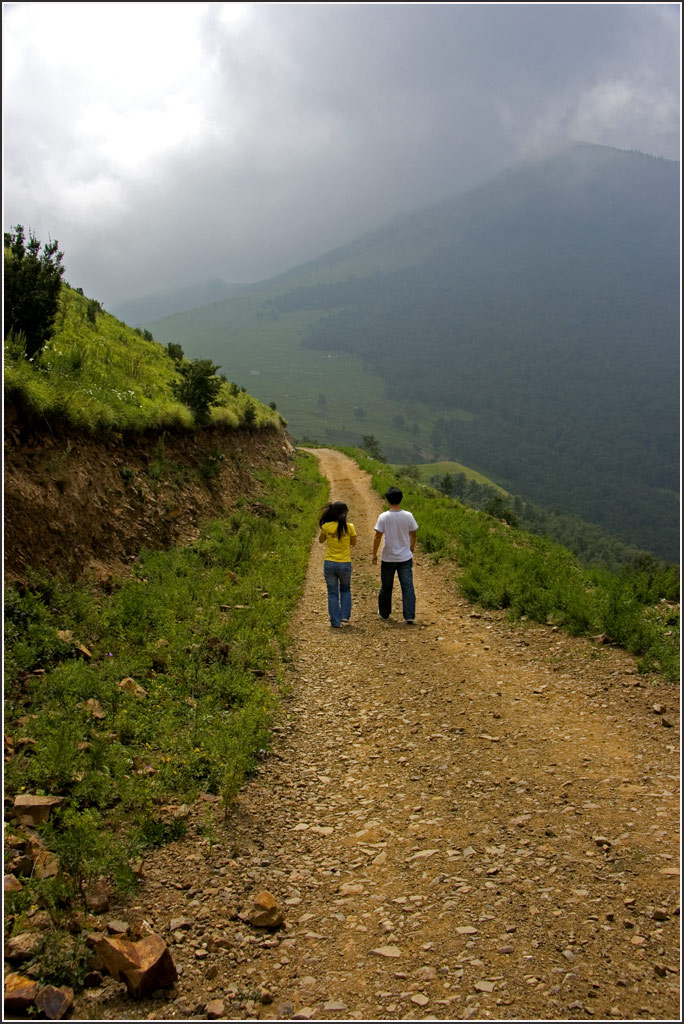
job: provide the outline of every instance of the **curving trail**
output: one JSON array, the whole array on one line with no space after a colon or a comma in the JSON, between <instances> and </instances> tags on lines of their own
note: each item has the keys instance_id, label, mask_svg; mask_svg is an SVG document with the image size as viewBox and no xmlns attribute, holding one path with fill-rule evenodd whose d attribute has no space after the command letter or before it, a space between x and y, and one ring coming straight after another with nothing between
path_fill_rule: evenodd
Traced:
<instances>
[{"instance_id":1,"label":"curving trail","mask_svg":"<svg viewBox=\"0 0 684 1024\"><path fill-rule=\"evenodd\" d=\"M204 825L207 803L192 810L198 829L149 860L137 910L169 941L182 974L176 998L131 1005L115 982L79 999L75 1017L203 1018L212 999L227 1019L416 1020L679 1019L678 712L675 689L639 679L628 655L539 626L509 625L499 613L479 613L456 595L453 569L416 557L417 626L406 628L395 610L390 625L376 616L379 569L371 564L373 525L383 505L356 464L338 452L317 450L320 468L331 480L331 500L346 500L360 539L353 553L353 624L338 630L329 629L322 572L323 548L314 541L306 587L294 624L290 687L273 754L242 793L230 821ZM236 916L240 905L265 888L286 909L286 927L274 933L253 930ZM182 915L193 921L188 930L172 931L169 920ZM666 704L669 729L652 706Z\"/></svg>"}]
</instances>

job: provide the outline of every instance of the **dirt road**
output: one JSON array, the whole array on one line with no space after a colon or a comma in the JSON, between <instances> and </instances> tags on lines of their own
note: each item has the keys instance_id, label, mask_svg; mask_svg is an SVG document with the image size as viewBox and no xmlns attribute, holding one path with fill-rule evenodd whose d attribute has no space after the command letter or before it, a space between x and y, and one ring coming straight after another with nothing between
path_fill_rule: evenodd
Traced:
<instances>
[{"instance_id":1,"label":"dirt road","mask_svg":"<svg viewBox=\"0 0 684 1024\"><path fill-rule=\"evenodd\" d=\"M499 613L479 613L456 595L453 569L416 557L417 620L413 629L404 625L397 605L388 625L377 617L378 568L370 563L373 526L382 504L357 466L339 452L316 452L334 500L345 500L360 538L354 553L352 624L336 631L329 627L322 570L323 549L314 542L306 589L295 620L290 684L274 751L244 791L230 820L207 825L208 803L194 807L187 838L151 857L135 908L169 941L181 975L177 993L134 1005L111 979L78 998L75 1014L87 1019L203 1017L336 1020L467 1019L679 1019L679 716L676 689L638 677L630 656L547 628L509 622ZM236 915L262 889L272 893L286 912L286 927L273 932L254 929ZM187 919L182 928L169 926L179 916Z\"/></svg>"}]
</instances>

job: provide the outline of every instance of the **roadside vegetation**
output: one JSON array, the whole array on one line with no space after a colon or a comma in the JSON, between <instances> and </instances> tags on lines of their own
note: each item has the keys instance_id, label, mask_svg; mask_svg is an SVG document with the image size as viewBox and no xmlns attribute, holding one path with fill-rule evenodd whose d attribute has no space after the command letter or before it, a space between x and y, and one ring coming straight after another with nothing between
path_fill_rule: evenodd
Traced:
<instances>
[{"instance_id":1,"label":"roadside vegetation","mask_svg":"<svg viewBox=\"0 0 684 1024\"><path fill-rule=\"evenodd\" d=\"M601 567L616 571L646 557L646 553L601 529L598 525L584 521L577 516L567 514L558 509L546 510L507 492L481 475L457 463L442 462L433 464L393 467L417 482L429 483L447 497L457 498L462 504L478 509L517 528L550 539L573 552L584 567ZM373 453L365 443L361 445L368 455Z\"/></svg>"},{"instance_id":2,"label":"roadside vegetation","mask_svg":"<svg viewBox=\"0 0 684 1024\"><path fill-rule=\"evenodd\" d=\"M673 683L680 680L680 567L658 561L650 555L640 555L630 564L615 572L599 568L583 568L571 551L547 539L514 528L495 516L468 507L405 474L401 474L358 449L342 449L372 476L373 487L381 496L398 478L405 495L404 502L420 522L419 541L421 550L435 559L449 558L459 567L458 586L467 599L486 608L507 610L511 617L556 625L575 635L600 637L603 642L615 644L637 656L640 672L657 672Z\"/></svg>"},{"instance_id":3,"label":"roadside vegetation","mask_svg":"<svg viewBox=\"0 0 684 1024\"><path fill-rule=\"evenodd\" d=\"M90 885L104 878L110 888L125 892L135 888L135 862L149 848L182 836L185 826L180 806L207 792L226 809L269 746L271 721L284 694L283 668L288 656L288 623L303 584L316 513L328 494L311 457L300 455L294 478L261 475L262 492L257 502L244 504L226 519L207 523L195 544L165 552L142 552L135 566L135 577L115 587L111 595L34 574L24 586L5 589L5 730L11 747L5 770L6 796L11 800L23 793L64 797L64 802L38 830L43 847L58 858L59 870L49 877L21 877L22 889L6 894L6 938L21 930L37 905L49 912L53 930L65 936L76 911L85 909ZM78 973L87 961L72 947L69 971L60 961L60 981L79 983ZM33 957L43 980L49 979L51 962L47 946ZM6 844L5 872L10 871L17 844Z\"/></svg>"}]
</instances>

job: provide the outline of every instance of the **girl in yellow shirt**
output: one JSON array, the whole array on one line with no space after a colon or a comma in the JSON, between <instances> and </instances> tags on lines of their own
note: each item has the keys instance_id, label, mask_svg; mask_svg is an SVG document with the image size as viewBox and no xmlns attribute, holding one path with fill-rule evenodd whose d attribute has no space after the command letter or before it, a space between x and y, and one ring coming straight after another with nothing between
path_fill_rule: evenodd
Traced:
<instances>
[{"instance_id":1,"label":"girl in yellow shirt","mask_svg":"<svg viewBox=\"0 0 684 1024\"><path fill-rule=\"evenodd\" d=\"M323 507L319 520L319 543L326 544L324 567L324 575L328 596L328 611L332 628L339 628L342 623L349 623L351 615L351 547L356 545L356 531L354 525L347 522L348 508L344 502L332 502Z\"/></svg>"}]
</instances>

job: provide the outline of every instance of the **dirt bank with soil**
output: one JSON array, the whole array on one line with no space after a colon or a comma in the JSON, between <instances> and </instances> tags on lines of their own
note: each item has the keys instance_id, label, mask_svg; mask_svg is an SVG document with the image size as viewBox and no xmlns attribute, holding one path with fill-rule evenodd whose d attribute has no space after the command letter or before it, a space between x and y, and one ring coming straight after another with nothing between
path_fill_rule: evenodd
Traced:
<instances>
[{"instance_id":1,"label":"dirt bank with soil","mask_svg":"<svg viewBox=\"0 0 684 1024\"><path fill-rule=\"evenodd\" d=\"M347 502L360 539L354 553L352 625L335 631L328 627L320 545L313 543L307 586L293 625L290 699L285 703L273 750L225 823L215 805L203 799L189 811L187 838L150 856L135 905L109 909L112 917L146 921L169 942L181 976L176 991L135 1004L111 978L78 996L74 1014L81 1019L251 1019L386 1020L679 1019L679 714L676 688L638 676L629 655L540 626L510 624L498 613L479 613L455 594L454 569L416 556L417 621L413 629L403 625L397 606L388 625L377 618L378 568L371 564L373 525L382 505L365 474L339 452L319 451L320 466L331 480L331 498ZM254 929L237 915L262 889L272 892L286 913L286 925L275 931Z\"/></svg>"},{"instance_id":2,"label":"dirt bank with soil","mask_svg":"<svg viewBox=\"0 0 684 1024\"><path fill-rule=\"evenodd\" d=\"M70 433L64 437L46 430L21 431L11 409L6 409L4 495L5 569L6 581L20 580L28 567L45 567L51 575L72 579L90 577L102 583L124 572L143 547L157 549L194 540L201 522L233 507L238 500L258 496L259 486L252 471L269 468L279 472L291 472L294 449L285 430L250 431L221 429L127 437L112 435L96 438Z\"/></svg>"}]
</instances>

